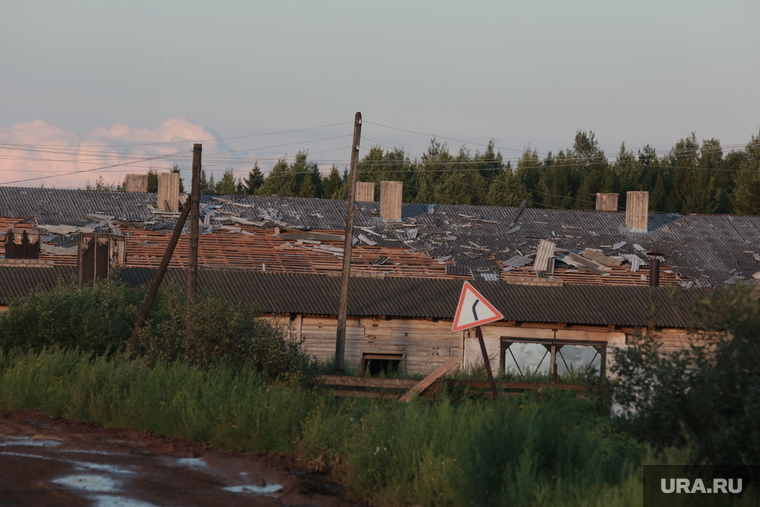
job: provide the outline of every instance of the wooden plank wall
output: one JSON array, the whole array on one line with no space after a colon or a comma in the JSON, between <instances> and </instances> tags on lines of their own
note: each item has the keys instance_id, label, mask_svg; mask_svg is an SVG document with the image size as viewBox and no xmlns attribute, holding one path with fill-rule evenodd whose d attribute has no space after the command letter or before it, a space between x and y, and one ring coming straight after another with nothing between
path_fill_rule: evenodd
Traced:
<instances>
[{"instance_id":1,"label":"wooden plank wall","mask_svg":"<svg viewBox=\"0 0 760 507\"><path fill-rule=\"evenodd\" d=\"M433 322L421 319L349 318L347 322L345 359L350 366L359 367L363 353L402 354L406 371L416 374L428 374L451 357L460 358L461 344L461 333L451 333L451 322ZM336 319L331 317L298 316L292 327L295 331L300 325L300 336L304 338L304 346L306 351L322 360L327 360L335 354Z\"/></svg>"},{"instance_id":2,"label":"wooden plank wall","mask_svg":"<svg viewBox=\"0 0 760 507\"><path fill-rule=\"evenodd\" d=\"M452 334L450 321L435 322L419 319L349 318L347 324L345 357L348 364L358 368L361 362L362 353L402 354L407 372L427 375L451 357L457 357L466 370L482 363L482 354L473 328ZM628 347L637 331L633 329L620 330L599 328L577 329L566 329L550 324L540 328L535 325L515 326L500 322L481 327L492 370L498 371L501 338L530 339L555 339L559 341L576 341L607 343L607 358L606 369L608 378L614 378L610 369L614 362L614 349ZM289 329L290 336L303 338L305 351L323 361L331 359L335 352L336 321L335 317L300 316L275 318L280 324ZM663 344L662 352L669 352L687 348L689 343L687 330L683 329L665 329L653 332Z\"/></svg>"}]
</instances>

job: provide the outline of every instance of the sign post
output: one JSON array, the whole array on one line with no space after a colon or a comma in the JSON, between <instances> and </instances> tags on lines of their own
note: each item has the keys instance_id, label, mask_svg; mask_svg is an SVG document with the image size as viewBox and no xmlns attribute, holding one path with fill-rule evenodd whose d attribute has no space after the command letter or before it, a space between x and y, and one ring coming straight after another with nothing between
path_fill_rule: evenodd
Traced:
<instances>
[{"instance_id":1,"label":"sign post","mask_svg":"<svg viewBox=\"0 0 760 507\"><path fill-rule=\"evenodd\" d=\"M497 391L495 381L493 376L482 333L480 326L485 324L503 319L504 315L500 312L489 302L470 284L465 282L462 289L452 327L452 332L456 332L475 327L475 332L478 339L492 392L493 400L497 400Z\"/></svg>"}]
</instances>

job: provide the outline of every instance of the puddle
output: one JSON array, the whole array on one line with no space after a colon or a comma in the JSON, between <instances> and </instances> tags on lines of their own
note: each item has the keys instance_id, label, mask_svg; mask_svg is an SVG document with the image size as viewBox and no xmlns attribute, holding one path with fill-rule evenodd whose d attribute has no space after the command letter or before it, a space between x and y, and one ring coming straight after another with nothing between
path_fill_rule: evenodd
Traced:
<instances>
[{"instance_id":1,"label":"puddle","mask_svg":"<svg viewBox=\"0 0 760 507\"><path fill-rule=\"evenodd\" d=\"M135 472L111 465L78 461L70 460L61 460L70 463L78 467L98 471L114 474L134 474Z\"/></svg>"},{"instance_id":2,"label":"puddle","mask_svg":"<svg viewBox=\"0 0 760 507\"><path fill-rule=\"evenodd\" d=\"M263 494L267 494L276 493L284 488L280 485L269 485L261 487L257 486L249 485L244 485L242 486L234 486L226 487L222 488L223 490L235 493L248 493Z\"/></svg>"},{"instance_id":3,"label":"puddle","mask_svg":"<svg viewBox=\"0 0 760 507\"><path fill-rule=\"evenodd\" d=\"M100 455L119 456L124 455L123 453L119 453L99 450L91 450L69 449L62 449L61 452L70 453L94 454Z\"/></svg>"},{"instance_id":4,"label":"puddle","mask_svg":"<svg viewBox=\"0 0 760 507\"><path fill-rule=\"evenodd\" d=\"M55 440L41 439L34 439L30 437L15 437L10 436L2 438L6 441L0 442L0 447L19 446L42 447L55 447L60 445L60 442Z\"/></svg>"},{"instance_id":5,"label":"puddle","mask_svg":"<svg viewBox=\"0 0 760 507\"><path fill-rule=\"evenodd\" d=\"M75 475L56 479L50 482L63 486L89 493L100 493L96 495L88 495L88 499L92 500L92 505L96 507L157 507L156 505L138 500L110 494L107 493L116 493L119 491L118 482L106 476L98 475Z\"/></svg>"},{"instance_id":6,"label":"puddle","mask_svg":"<svg viewBox=\"0 0 760 507\"><path fill-rule=\"evenodd\" d=\"M178 464L191 468L202 468L207 469L208 465L203 458L178 458L174 461Z\"/></svg>"},{"instance_id":7,"label":"puddle","mask_svg":"<svg viewBox=\"0 0 760 507\"><path fill-rule=\"evenodd\" d=\"M75 475L52 480L51 482L57 484L90 492L104 493L117 491L117 482L108 477L99 475Z\"/></svg>"},{"instance_id":8,"label":"puddle","mask_svg":"<svg viewBox=\"0 0 760 507\"><path fill-rule=\"evenodd\" d=\"M116 496L100 495L88 497L94 502L92 507L158 507L154 504L145 502L138 500Z\"/></svg>"}]
</instances>

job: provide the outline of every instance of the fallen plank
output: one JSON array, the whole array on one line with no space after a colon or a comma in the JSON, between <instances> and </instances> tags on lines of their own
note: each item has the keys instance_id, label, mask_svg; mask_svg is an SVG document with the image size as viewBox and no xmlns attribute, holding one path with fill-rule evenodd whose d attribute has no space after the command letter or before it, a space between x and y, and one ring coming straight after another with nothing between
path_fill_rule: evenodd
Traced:
<instances>
[{"instance_id":1,"label":"fallen plank","mask_svg":"<svg viewBox=\"0 0 760 507\"><path fill-rule=\"evenodd\" d=\"M415 395L423 392L426 389L438 379L458 364L459 360L458 358L453 357L439 367L400 398L399 401L409 402Z\"/></svg>"}]
</instances>

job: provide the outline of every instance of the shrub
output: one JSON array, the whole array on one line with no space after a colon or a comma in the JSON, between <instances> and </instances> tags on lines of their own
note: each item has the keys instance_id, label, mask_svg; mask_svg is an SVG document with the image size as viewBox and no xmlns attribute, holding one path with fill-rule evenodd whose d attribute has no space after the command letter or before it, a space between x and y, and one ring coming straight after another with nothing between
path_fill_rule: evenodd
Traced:
<instances>
[{"instance_id":1,"label":"shrub","mask_svg":"<svg viewBox=\"0 0 760 507\"><path fill-rule=\"evenodd\" d=\"M301 348L300 342L289 339L285 330L262 316L252 304L232 303L211 293L200 294L192 311L196 339L188 341L185 322L189 313L184 292L178 285L167 285L159 291L148 318L140 333L138 351L149 365L179 361L200 368L216 367L224 363L237 372L247 364L270 379L278 378L287 383L317 384L317 366ZM74 280L60 281L51 291L37 291L12 303L8 311L0 316L0 348L40 351L46 347L59 347L63 349L77 349L97 356L124 351L147 289L131 287L117 280L105 280L77 289Z\"/></svg>"},{"instance_id":2,"label":"shrub","mask_svg":"<svg viewBox=\"0 0 760 507\"><path fill-rule=\"evenodd\" d=\"M78 290L74 279L62 280L50 291L38 291L12 302L8 311L0 315L0 346L6 349L17 347L38 351L45 347L56 346L67 348L78 348L98 355L123 349L145 294L144 290L135 289L113 280L107 280L86 286Z\"/></svg>"},{"instance_id":3,"label":"shrub","mask_svg":"<svg viewBox=\"0 0 760 507\"><path fill-rule=\"evenodd\" d=\"M634 435L658 447L691 445L695 452L695 459L709 464L760 465L760 434L757 430L757 422L760 418L760 304L748 286L732 286L716 292L696 304L693 311L695 331L689 349L665 354L656 338L641 338L628 349L616 350L614 371L621 380L615 388L615 400L632 414L620 423Z\"/></svg>"}]
</instances>

